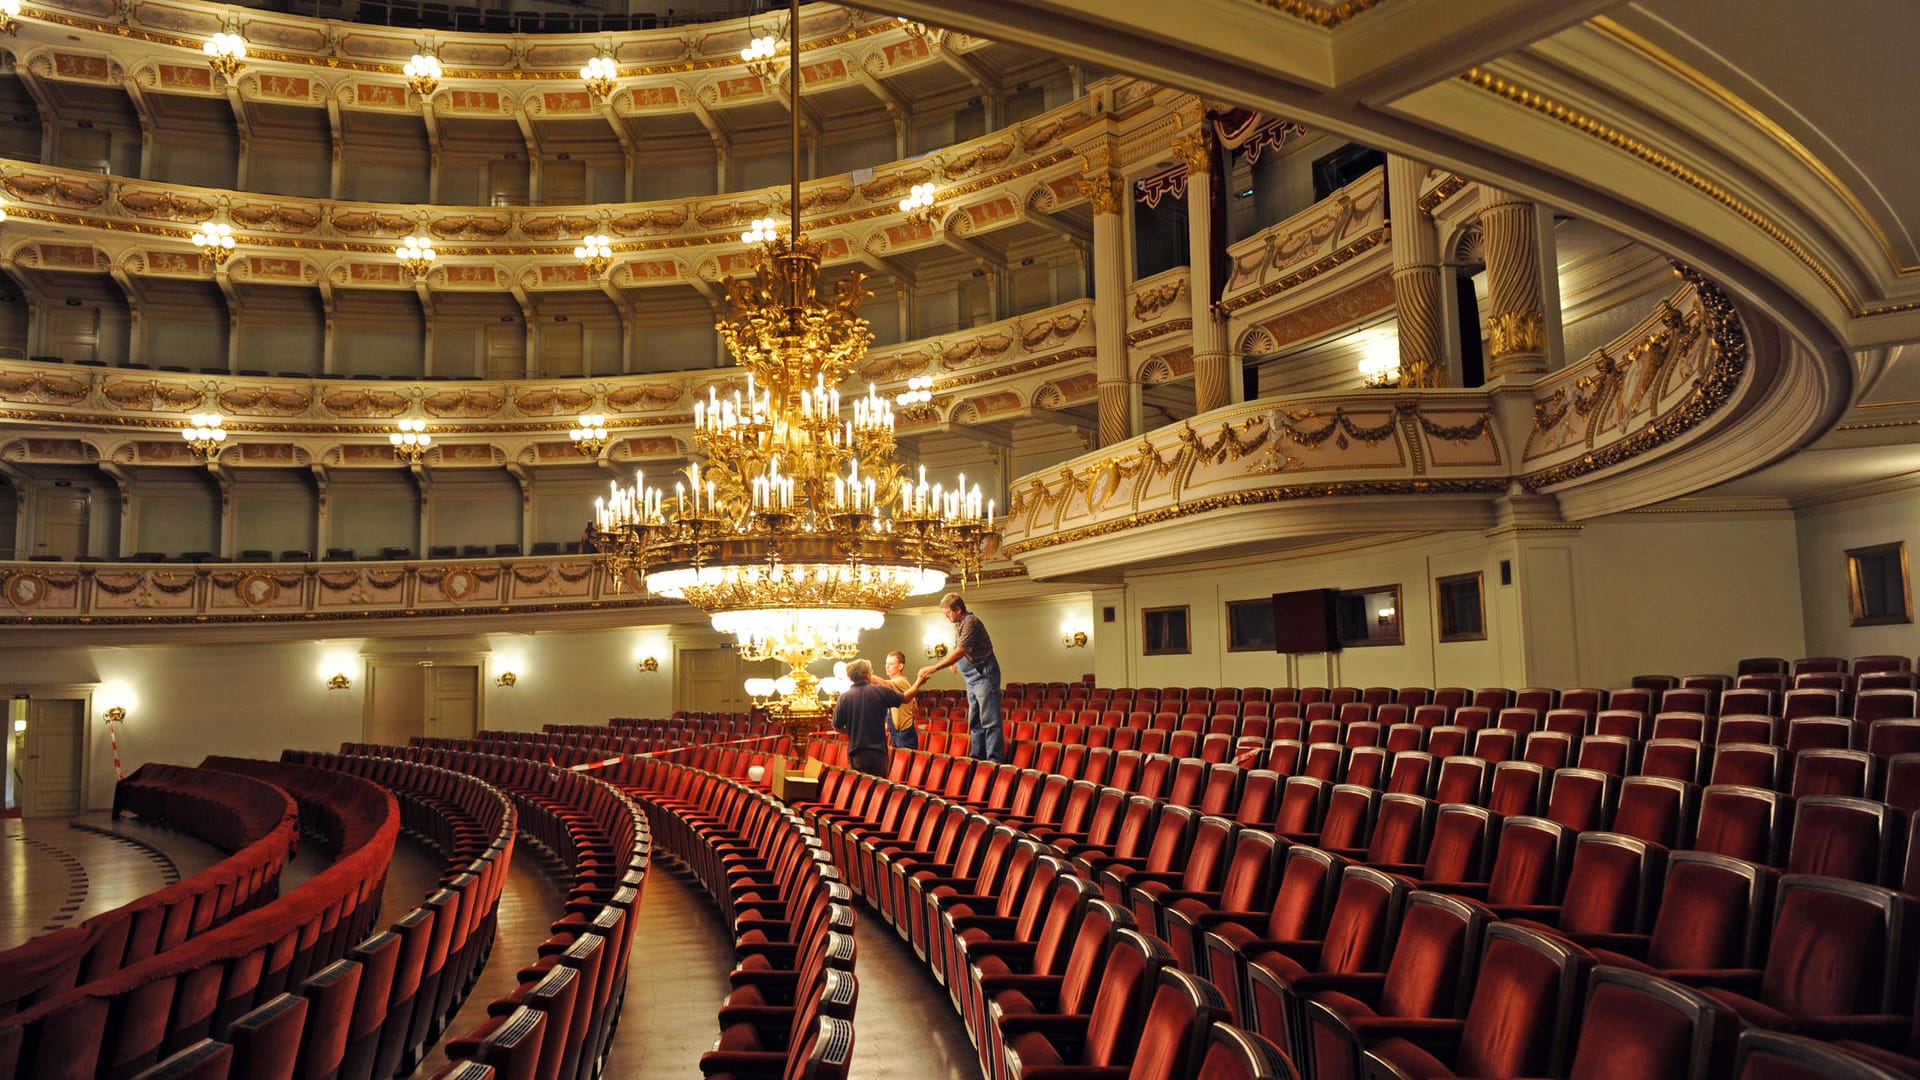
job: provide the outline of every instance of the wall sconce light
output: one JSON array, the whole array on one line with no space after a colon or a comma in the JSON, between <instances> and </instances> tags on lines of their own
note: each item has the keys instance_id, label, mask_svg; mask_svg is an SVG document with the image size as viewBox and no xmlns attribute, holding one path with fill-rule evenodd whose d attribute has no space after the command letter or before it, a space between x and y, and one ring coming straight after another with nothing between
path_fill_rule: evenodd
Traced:
<instances>
[{"instance_id":1,"label":"wall sconce light","mask_svg":"<svg viewBox=\"0 0 1920 1080\"><path fill-rule=\"evenodd\" d=\"M104 717L107 723L112 724L124 723L128 711L122 706L115 705L105 710Z\"/></svg>"},{"instance_id":2,"label":"wall sconce light","mask_svg":"<svg viewBox=\"0 0 1920 1080\"><path fill-rule=\"evenodd\" d=\"M346 690L351 688L351 679L344 673L335 673L327 680L326 684L329 690Z\"/></svg>"},{"instance_id":3,"label":"wall sconce light","mask_svg":"<svg viewBox=\"0 0 1920 1080\"><path fill-rule=\"evenodd\" d=\"M27 729L28 722L23 719L17 719L13 721L12 730L16 734L24 733Z\"/></svg>"},{"instance_id":4,"label":"wall sconce light","mask_svg":"<svg viewBox=\"0 0 1920 1080\"><path fill-rule=\"evenodd\" d=\"M925 647L925 656L930 659L941 659L949 652L949 646L942 642L928 642Z\"/></svg>"},{"instance_id":5,"label":"wall sconce light","mask_svg":"<svg viewBox=\"0 0 1920 1080\"><path fill-rule=\"evenodd\" d=\"M637 671L648 673L657 672L659 668L659 661L654 656L647 656L645 657L636 659L635 666Z\"/></svg>"},{"instance_id":6,"label":"wall sconce light","mask_svg":"<svg viewBox=\"0 0 1920 1080\"><path fill-rule=\"evenodd\" d=\"M1089 643L1089 637L1087 631L1080 629L1063 629L1063 643L1066 648L1083 648Z\"/></svg>"},{"instance_id":7,"label":"wall sconce light","mask_svg":"<svg viewBox=\"0 0 1920 1080\"><path fill-rule=\"evenodd\" d=\"M517 674L510 670L502 673L496 678L496 685L501 687L510 688L516 685L517 681Z\"/></svg>"}]
</instances>

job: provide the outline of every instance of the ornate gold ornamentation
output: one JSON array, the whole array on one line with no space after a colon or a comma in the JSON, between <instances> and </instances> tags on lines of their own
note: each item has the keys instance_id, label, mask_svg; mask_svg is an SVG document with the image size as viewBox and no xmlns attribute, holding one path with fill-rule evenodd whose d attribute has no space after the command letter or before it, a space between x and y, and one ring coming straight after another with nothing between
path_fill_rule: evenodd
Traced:
<instances>
[{"instance_id":1,"label":"ornate gold ornamentation","mask_svg":"<svg viewBox=\"0 0 1920 1080\"><path fill-rule=\"evenodd\" d=\"M1697 291L1699 307L1697 323L1670 309L1656 335L1669 345L1666 355L1677 358L1684 350L1670 346L1675 335L1690 328L1704 333L1713 353L1706 370L1697 378L1686 400L1630 435L1592 450L1575 460L1515 477L1528 491L1535 493L1585 475L1621 464L1665 444L1699 425L1724 406L1744 377L1750 356L1744 328L1729 296L1689 267L1679 266L1681 274ZM1595 392L1588 409L1598 408L1619 381L1610 361L1585 389ZM1643 387L1660 383L1660 378L1642 379Z\"/></svg>"},{"instance_id":2,"label":"ornate gold ornamentation","mask_svg":"<svg viewBox=\"0 0 1920 1080\"><path fill-rule=\"evenodd\" d=\"M1336 28L1358 15L1378 5L1384 0L1351 0L1331 6L1325 6L1312 0L1258 0L1262 5L1288 16L1305 21L1326 29Z\"/></svg>"},{"instance_id":3,"label":"ornate gold ornamentation","mask_svg":"<svg viewBox=\"0 0 1920 1080\"><path fill-rule=\"evenodd\" d=\"M1420 196L1417 202L1417 208L1421 213L1430 215L1442 204L1467 186L1470 182L1465 176L1455 173L1449 175L1432 189Z\"/></svg>"},{"instance_id":4,"label":"ornate gold ornamentation","mask_svg":"<svg viewBox=\"0 0 1920 1080\"><path fill-rule=\"evenodd\" d=\"M1077 179L1079 194L1088 201L1092 212L1095 216L1118 214L1121 197L1121 185L1118 177L1109 172L1103 171Z\"/></svg>"},{"instance_id":5,"label":"ornate gold ornamentation","mask_svg":"<svg viewBox=\"0 0 1920 1080\"><path fill-rule=\"evenodd\" d=\"M1538 353L1544 351L1544 315L1538 311L1498 313L1488 321L1489 350L1494 358L1520 353Z\"/></svg>"},{"instance_id":6,"label":"ornate gold ornamentation","mask_svg":"<svg viewBox=\"0 0 1920 1080\"><path fill-rule=\"evenodd\" d=\"M1213 170L1213 141L1211 135L1204 127L1178 136L1172 141L1172 149L1185 164L1190 174L1207 174Z\"/></svg>"},{"instance_id":7,"label":"ornate gold ornamentation","mask_svg":"<svg viewBox=\"0 0 1920 1080\"><path fill-rule=\"evenodd\" d=\"M1295 443L1307 449L1317 449L1331 437L1339 449L1347 449L1349 437L1371 446L1392 437L1397 423L1394 417L1390 417L1377 427L1359 428L1347 414L1344 406L1339 406L1323 425L1313 429L1305 429L1302 425L1315 423L1322 418L1312 409L1289 412L1285 414L1287 436Z\"/></svg>"},{"instance_id":8,"label":"ornate gold ornamentation","mask_svg":"<svg viewBox=\"0 0 1920 1080\"><path fill-rule=\"evenodd\" d=\"M1856 317L1880 312L1869 312L1842 286L1837 277L1780 226L1749 204L1686 164L1629 134L1561 104L1542 93L1527 89L1477 66L1458 76L1465 82L1549 118L1576 131L1614 147L1648 165L1671 176L1733 212L1757 228L1809 269L1834 295L1850 313ZM1885 310L1901 310L1914 305L1902 305Z\"/></svg>"},{"instance_id":9,"label":"ornate gold ornamentation","mask_svg":"<svg viewBox=\"0 0 1920 1080\"><path fill-rule=\"evenodd\" d=\"M1153 317L1180 299L1187 291L1187 282L1185 278L1179 278L1147 289L1135 295L1132 312L1134 319L1143 320Z\"/></svg>"}]
</instances>

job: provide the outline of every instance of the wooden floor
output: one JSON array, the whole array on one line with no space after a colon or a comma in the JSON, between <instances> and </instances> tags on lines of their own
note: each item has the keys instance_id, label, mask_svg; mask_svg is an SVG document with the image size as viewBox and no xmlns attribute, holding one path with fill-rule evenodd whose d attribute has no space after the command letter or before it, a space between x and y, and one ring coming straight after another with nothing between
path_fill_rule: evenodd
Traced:
<instances>
[{"instance_id":1,"label":"wooden floor","mask_svg":"<svg viewBox=\"0 0 1920 1080\"><path fill-rule=\"evenodd\" d=\"M715 907L695 880L662 861L649 872L635 935L626 1000L604 1076L610 1080L698 1077L697 1059L715 1042L717 1009L727 993L733 948ZM0 949L115 907L214 864L224 853L192 837L99 812L72 819L0 820ZM971 1080L981 1076L975 1052L945 994L913 952L876 913L861 906L857 913L859 999L852 1076L856 1080ZM492 958L448 1032L461 1035L484 1019L490 1001L513 990L516 970L532 963L562 910L564 873L524 839L516 850L502 897ZM401 838L383 892L383 918L391 920L433 890L445 866L432 848ZM327 862L305 845L282 874L283 893L310 877ZM447 1062L436 1046L412 1076L429 1078Z\"/></svg>"},{"instance_id":2,"label":"wooden floor","mask_svg":"<svg viewBox=\"0 0 1920 1080\"><path fill-rule=\"evenodd\" d=\"M37 935L70 926L165 887L221 861L226 853L194 837L129 818L115 822L107 811L95 811L69 819L0 819L0 922L0 949L13 948Z\"/></svg>"}]
</instances>

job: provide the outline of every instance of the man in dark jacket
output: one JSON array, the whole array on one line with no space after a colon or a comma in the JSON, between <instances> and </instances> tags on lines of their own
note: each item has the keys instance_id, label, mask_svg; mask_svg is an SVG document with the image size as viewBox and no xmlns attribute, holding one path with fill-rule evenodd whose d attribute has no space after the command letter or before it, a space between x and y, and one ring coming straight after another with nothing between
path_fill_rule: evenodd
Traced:
<instances>
[{"instance_id":1,"label":"man in dark jacket","mask_svg":"<svg viewBox=\"0 0 1920 1080\"><path fill-rule=\"evenodd\" d=\"M910 701L916 696L920 683L916 682L904 693L883 681L873 679L871 662L857 658L846 665L846 677L852 685L841 694L835 706L832 723L835 728L848 734L848 762L854 769L883 777L887 772L891 709Z\"/></svg>"}]
</instances>

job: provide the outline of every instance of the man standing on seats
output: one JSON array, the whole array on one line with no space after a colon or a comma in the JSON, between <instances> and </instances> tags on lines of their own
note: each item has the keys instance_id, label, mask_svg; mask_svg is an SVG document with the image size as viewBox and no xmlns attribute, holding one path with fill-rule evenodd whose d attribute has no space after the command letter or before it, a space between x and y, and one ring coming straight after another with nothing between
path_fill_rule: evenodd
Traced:
<instances>
[{"instance_id":1,"label":"man standing on seats","mask_svg":"<svg viewBox=\"0 0 1920 1080\"><path fill-rule=\"evenodd\" d=\"M913 704L907 703L894 708L889 715L889 736L892 748L912 750L918 749L916 708ZM905 666L905 654L898 649L888 653L885 659L886 682L905 695L916 687L904 674Z\"/></svg>"},{"instance_id":2,"label":"man standing on seats","mask_svg":"<svg viewBox=\"0 0 1920 1080\"><path fill-rule=\"evenodd\" d=\"M919 671L919 682L924 683L931 675L944 668L957 666L965 683L969 704L970 753L974 757L999 762L1006 760L1002 731L1001 698L1001 673L988 632L979 618L968 611L963 598L957 593L948 593L941 600L941 612L956 629L955 646L938 662Z\"/></svg>"},{"instance_id":3,"label":"man standing on seats","mask_svg":"<svg viewBox=\"0 0 1920 1080\"><path fill-rule=\"evenodd\" d=\"M891 726L890 710L911 701L917 693L918 685L911 686L904 694L887 683L873 678L870 661L857 659L847 663L846 677L852 685L838 697L831 725L848 734L848 762L855 770L884 777L888 770L888 732Z\"/></svg>"}]
</instances>

